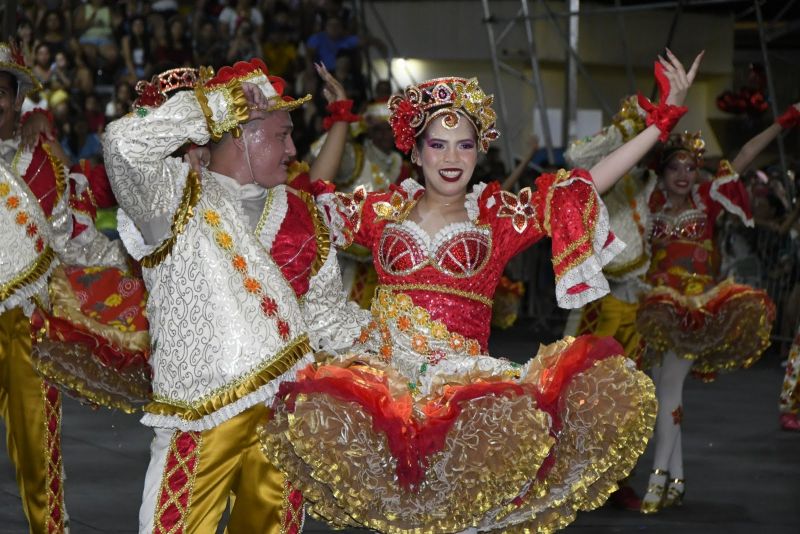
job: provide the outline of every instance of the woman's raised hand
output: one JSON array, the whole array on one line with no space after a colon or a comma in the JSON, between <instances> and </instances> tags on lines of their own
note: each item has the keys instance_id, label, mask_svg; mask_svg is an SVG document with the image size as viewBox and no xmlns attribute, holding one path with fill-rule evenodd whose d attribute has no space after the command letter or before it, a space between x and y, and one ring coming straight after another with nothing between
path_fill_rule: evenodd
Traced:
<instances>
[{"instance_id":1,"label":"woman's raised hand","mask_svg":"<svg viewBox=\"0 0 800 534\"><path fill-rule=\"evenodd\" d=\"M345 90L341 83L332 75L322 63L316 63L315 68L318 74L321 78L323 82L323 94L328 104L347 99L347 95Z\"/></svg>"},{"instance_id":2,"label":"woman's raised hand","mask_svg":"<svg viewBox=\"0 0 800 534\"><path fill-rule=\"evenodd\" d=\"M663 73L669 83L669 93L666 97L665 103L669 105L681 106L685 100L689 88L692 84L695 78L705 51L700 52L694 60L688 72L671 50L666 49L666 59L659 55L658 60L663 69Z\"/></svg>"}]
</instances>

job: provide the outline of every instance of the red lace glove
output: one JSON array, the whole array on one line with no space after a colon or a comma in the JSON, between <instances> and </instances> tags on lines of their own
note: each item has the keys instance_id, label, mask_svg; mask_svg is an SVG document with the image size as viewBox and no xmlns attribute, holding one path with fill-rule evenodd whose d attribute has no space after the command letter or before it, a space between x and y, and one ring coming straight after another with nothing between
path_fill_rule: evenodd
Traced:
<instances>
[{"instance_id":1,"label":"red lace glove","mask_svg":"<svg viewBox=\"0 0 800 534\"><path fill-rule=\"evenodd\" d=\"M326 109L331 114L323 119L323 129L328 130L337 122L346 122L350 123L359 121L361 116L351 113L353 104L353 100L341 100L330 103Z\"/></svg>"},{"instance_id":2,"label":"red lace glove","mask_svg":"<svg viewBox=\"0 0 800 534\"><path fill-rule=\"evenodd\" d=\"M664 74L664 68L659 62L655 62L655 76L659 91L661 102L656 106L640 93L637 94L638 103L641 108L647 113L646 122L648 126L655 124L661 132L659 140L666 143L670 133L680 119L689 109L684 106L669 105L664 102L670 91L670 86L669 81Z\"/></svg>"},{"instance_id":3,"label":"red lace glove","mask_svg":"<svg viewBox=\"0 0 800 534\"><path fill-rule=\"evenodd\" d=\"M782 114L775 121L784 129L789 129L794 127L800 124L800 112L793 104Z\"/></svg>"}]
</instances>

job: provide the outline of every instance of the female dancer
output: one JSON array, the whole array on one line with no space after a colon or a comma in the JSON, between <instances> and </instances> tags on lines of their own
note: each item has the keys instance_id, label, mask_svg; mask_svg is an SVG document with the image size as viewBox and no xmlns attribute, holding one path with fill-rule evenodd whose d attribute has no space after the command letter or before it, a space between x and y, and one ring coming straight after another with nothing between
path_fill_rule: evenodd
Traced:
<instances>
[{"instance_id":1,"label":"female dancer","mask_svg":"<svg viewBox=\"0 0 800 534\"><path fill-rule=\"evenodd\" d=\"M610 339L570 338L540 349L538 357L521 366L486 354L492 297L505 264L512 256L547 234L552 236L558 298L562 305L577 306L609 290L600 269L621 247L609 231L606 213L597 192L607 189L669 129L686 108L678 109L699 66L699 56L687 74L673 55L661 66L673 89L651 117L654 125L588 172L579 170L540 177L535 193L525 187L518 196L500 190L499 184L479 184L468 194L466 189L478 156L497 135L491 102L474 79L452 78L429 80L390 99L391 119L397 146L422 167L426 188L408 180L390 192L336 196L351 237L372 250L380 285L372 307L373 319L351 351L323 356L281 389L275 403L275 418L261 429L264 451L301 488L313 514L339 527L362 526L385 532L452 532L470 528L486 531L516 526L545 532L562 528L574 519L576 511L598 507L632 466L647 441L655 409L651 382L621 355L621 348ZM329 207L331 221L341 212Z\"/></svg>"},{"instance_id":2,"label":"female dancer","mask_svg":"<svg viewBox=\"0 0 800 534\"><path fill-rule=\"evenodd\" d=\"M647 344L643 365L652 368L659 403L654 463L641 508L642 513L654 513L664 507L681 504L685 490L681 444L682 396L683 383L690 370L710 380L717 372L749 367L757 360L769 344L769 334L775 313L774 306L765 292L727 280L719 282L714 242L714 224L723 209L739 217L748 225L752 225L747 193L736 171L745 169L756 155L775 137L784 125L779 121L747 143L732 164L723 161L715 178L702 184L696 184L705 144L698 134L672 135L660 157L659 182L649 201L652 228L650 233L651 263L645 280L653 287L644 297L637 314L637 328ZM793 106L787 114L797 116L797 109Z\"/></svg>"},{"instance_id":3,"label":"female dancer","mask_svg":"<svg viewBox=\"0 0 800 534\"><path fill-rule=\"evenodd\" d=\"M609 208L612 232L623 238L627 246L623 254L619 255L603 270L611 282L611 294L585 307L577 332L601 335L612 335L626 347L626 355L640 363L643 345L637 322L637 313L641 300L651 288L643 279L648 272L653 276L650 232L653 217L658 220L660 212L650 213L649 205L651 198L657 204L663 202L666 180L657 191L658 175L643 161L603 197ZM591 138L575 142L566 153L567 160L578 166L587 166L622 144L623 140L645 127L634 97L623 100L623 107L610 126ZM800 119L799 104L794 104L778 120L747 142L733 161L732 167L741 173L777 137L781 130L796 126ZM733 206L741 201L724 199L725 192L739 199L743 198L738 185L722 185L734 182L735 176L720 176L716 184L699 187L697 193L710 195L736 212ZM674 261L663 267L663 271L677 272L683 269L681 262L692 255L676 247L667 253L661 249L659 259ZM688 152L702 149L702 141L696 135L679 138L696 145L686 146L683 155L674 142L664 153L665 159L687 157ZM620 495L627 507L637 500L635 508L651 512L652 504L643 505L639 499L628 499L629 492ZM660 420L668 430L673 429L672 418L667 414ZM667 389L666 380L660 390L656 381L659 400L665 400ZM700 257L707 257L710 262L713 255L704 250L694 253ZM653 479L656 484L665 477L663 473ZM665 331L678 326L667 322ZM655 502L655 495L650 495L647 500ZM703 246L710 246L711 241L703 241ZM678 475L675 479L682 479L682 468ZM661 403L665 410L670 403ZM731 165L725 165L722 169L730 169ZM709 378L709 374L700 374L704 378ZM675 261L678 255L684 260ZM651 357L648 365L654 365ZM664 428L657 423L657 429ZM707 364L701 363L697 369ZM669 411L676 409L674 404Z\"/></svg>"}]
</instances>

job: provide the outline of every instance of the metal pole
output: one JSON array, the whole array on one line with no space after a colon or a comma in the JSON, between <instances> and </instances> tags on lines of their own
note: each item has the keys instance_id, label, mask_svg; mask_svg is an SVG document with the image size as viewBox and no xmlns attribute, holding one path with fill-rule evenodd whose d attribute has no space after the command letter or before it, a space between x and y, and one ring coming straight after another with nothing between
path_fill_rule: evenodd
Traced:
<instances>
[{"instance_id":1,"label":"metal pole","mask_svg":"<svg viewBox=\"0 0 800 534\"><path fill-rule=\"evenodd\" d=\"M764 24L763 17L759 0L755 0L754 5L758 23L760 44L766 75L769 94L769 99L774 118L779 117L779 110L773 80L764 32ZM780 161L782 172L782 176L786 176L787 167L786 160L785 149L782 135L778 135L777 140Z\"/></svg>"},{"instance_id":2,"label":"metal pole","mask_svg":"<svg viewBox=\"0 0 800 534\"><path fill-rule=\"evenodd\" d=\"M548 117L544 91L537 51L530 19L527 0L521 0L521 7L524 18L528 50L531 63L532 73L534 83L536 102L539 109L540 117L546 150L548 159L551 164L555 162L551 130Z\"/></svg>"},{"instance_id":3,"label":"metal pole","mask_svg":"<svg viewBox=\"0 0 800 534\"><path fill-rule=\"evenodd\" d=\"M482 0L484 15L484 21L487 31L492 62L496 88L497 99L499 104L500 112L501 126L504 128L508 125L507 116L506 104L502 87L501 77L494 34L494 29L492 25L494 21L489 10L488 0ZM513 158L511 151L511 145L509 135L501 136L505 153L504 157L506 165L509 173L514 167Z\"/></svg>"},{"instance_id":4,"label":"metal pole","mask_svg":"<svg viewBox=\"0 0 800 534\"><path fill-rule=\"evenodd\" d=\"M570 54L566 55L567 62L565 70L565 103L562 124L562 146L566 147L572 139L577 129L577 71L576 62ZM578 50L578 44L579 20L577 15L573 15L569 18L568 25L568 36L570 49ZM570 12L579 12L580 8L580 0L566 0L567 5Z\"/></svg>"},{"instance_id":5,"label":"metal pole","mask_svg":"<svg viewBox=\"0 0 800 534\"><path fill-rule=\"evenodd\" d=\"M684 1L680 1L675 12L669 29L668 34L665 45L665 49L670 47L677 27L677 24L681 14ZM657 85L655 81L654 81L651 92L650 100L654 100L656 96L657 89Z\"/></svg>"},{"instance_id":6,"label":"metal pole","mask_svg":"<svg viewBox=\"0 0 800 534\"><path fill-rule=\"evenodd\" d=\"M648 11L659 9L669 9L677 7L682 2L678 1L663 1L665 2L645 3L639 3L617 7L582 9L580 13L572 12L553 12L551 16L560 17L568 17L574 15L586 16L587 15L596 15L623 12ZM692 7L706 7L710 6L737 3L743 2L748 0L693 0L691 3ZM531 19L536 19L545 18L545 15L534 15Z\"/></svg>"},{"instance_id":7,"label":"metal pole","mask_svg":"<svg viewBox=\"0 0 800 534\"><path fill-rule=\"evenodd\" d=\"M544 7L565 45L568 52L574 60L579 71L584 78L590 91L597 102L601 106L608 116L612 116L614 111L601 95L588 72L579 57L576 50L571 47L568 39L558 24L556 19L545 0L540 0L540 4Z\"/></svg>"},{"instance_id":8,"label":"metal pole","mask_svg":"<svg viewBox=\"0 0 800 534\"><path fill-rule=\"evenodd\" d=\"M508 35L515 25L517 23L523 19L523 11L521 8L517 13L516 17L510 19L506 25L496 38L496 44L498 47L501 43Z\"/></svg>"},{"instance_id":9,"label":"metal pole","mask_svg":"<svg viewBox=\"0 0 800 534\"><path fill-rule=\"evenodd\" d=\"M629 87L628 91L631 95L636 93L636 86L632 63L623 14L620 10L616 14L617 23L619 28L619 32L623 48L623 51L625 60L626 72ZM618 9L621 8L621 0L615 0L615 5Z\"/></svg>"},{"instance_id":10,"label":"metal pole","mask_svg":"<svg viewBox=\"0 0 800 534\"><path fill-rule=\"evenodd\" d=\"M779 12L773 19L773 24L778 22L792 7L796 2L796 0L791 0L787 2Z\"/></svg>"},{"instance_id":11,"label":"metal pole","mask_svg":"<svg viewBox=\"0 0 800 534\"><path fill-rule=\"evenodd\" d=\"M365 65L361 65L361 74L364 75L364 69L366 69L366 94L368 102L373 100L374 92L373 92L375 81L373 78L373 73L370 47L366 46L360 54L364 59ZM360 33L364 34L368 34L364 5L363 0L354 0L354 10L358 17L357 24Z\"/></svg>"},{"instance_id":12,"label":"metal pole","mask_svg":"<svg viewBox=\"0 0 800 534\"><path fill-rule=\"evenodd\" d=\"M389 53L389 57L386 58L387 64L387 75L394 86L402 89L394 76L392 68L392 59L397 56L397 47L391 35L380 14L376 8L373 2L369 2L370 9L375 20L378 24L382 33L383 39L388 43Z\"/></svg>"}]
</instances>

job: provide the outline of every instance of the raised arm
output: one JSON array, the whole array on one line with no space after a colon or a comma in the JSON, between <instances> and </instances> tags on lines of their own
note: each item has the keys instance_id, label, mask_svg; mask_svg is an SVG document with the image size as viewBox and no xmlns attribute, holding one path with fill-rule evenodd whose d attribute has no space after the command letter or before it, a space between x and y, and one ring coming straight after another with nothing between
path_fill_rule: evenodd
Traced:
<instances>
[{"instance_id":1,"label":"raised arm","mask_svg":"<svg viewBox=\"0 0 800 534\"><path fill-rule=\"evenodd\" d=\"M337 113L341 115L341 111L345 111L345 115L350 114L350 107L352 107L352 101L348 101L346 93L342 85L329 72L321 62L314 67L324 83L323 94L328 104L329 109L334 115L334 121L331 125L319 154L312 163L309 174L313 180L333 181L338 174L342 156L349 133L349 122L345 120L338 120ZM347 107L347 101L349 105L348 110L339 110L338 107Z\"/></svg>"},{"instance_id":2,"label":"raised arm","mask_svg":"<svg viewBox=\"0 0 800 534\"><path fill-rule=\"evenodd\" d=\"M732 163L733 168L740 174L746 171L752 162L780 133L783 129L787 129L795 126L800 118L800 103L795 103L787 109L787 111L774 123L745 143Z\"/></svg>"},{"instance_id":3,"label":"raised arm","mask_svg":"<svg viewBox=\"0 0 800 534\"><path fill-rule=\"evenodd\" d=\"M104 158L110 182L120 207L135 223L145 242L150 245L156 245L167 236L173 216L182 196L190 166L181 160L170 155L186 143L205 144L211 139L206 117L193 91L183 91L171 97L159 107L141 107L108 125L104 140ZM233 112L226 102L212 102L210 106L218 108L216 112L218 116Z\"/></svg>"},{"instance_id":4,"label":"raised arm","mask_svg":"<svg viewBox=\"0 0 800 534\"><path fill-rule=\"evenodd\" d=\"M659 61L656 65L656 76L662 96L667 92L667 96L663 103L656 106L649 105L643 106L648 112L647 122L649 126L635 137L603 159L590 169L595 186L600 194L608 190L646 155L659 139L665 140L671 130L687 109L680 107L684 101L688 90L695 78L704 52L700 53L695 59L688 73L678 59L668 50L666 59L659 57Z\"/></svg>"}]
</instances>

